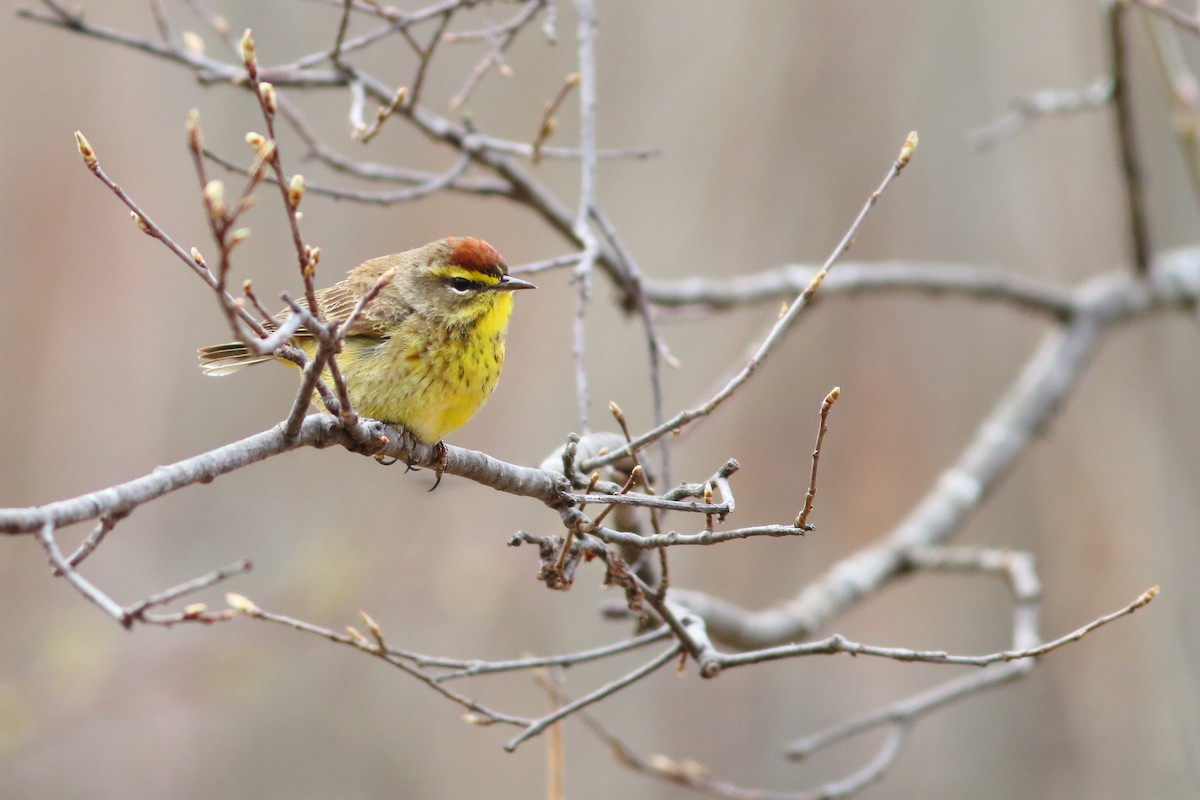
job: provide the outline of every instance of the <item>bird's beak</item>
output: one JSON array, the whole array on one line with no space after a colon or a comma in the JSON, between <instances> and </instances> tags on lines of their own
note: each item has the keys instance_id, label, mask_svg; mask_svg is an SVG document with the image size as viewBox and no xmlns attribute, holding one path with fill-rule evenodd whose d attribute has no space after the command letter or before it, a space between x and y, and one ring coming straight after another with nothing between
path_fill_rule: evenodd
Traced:
<instances>
[{"instance_id":1,"label":"bird's beak","mask_svg":"<svg viewBox=\"0 0 1200 800\"><path fill-rule=\"evenodd\" d=\"M523 289L534 289L538 287L527 281L507 275L501 277L501 281L492 288L496 291L513 291Z\"/></svg>"}]
</instances>

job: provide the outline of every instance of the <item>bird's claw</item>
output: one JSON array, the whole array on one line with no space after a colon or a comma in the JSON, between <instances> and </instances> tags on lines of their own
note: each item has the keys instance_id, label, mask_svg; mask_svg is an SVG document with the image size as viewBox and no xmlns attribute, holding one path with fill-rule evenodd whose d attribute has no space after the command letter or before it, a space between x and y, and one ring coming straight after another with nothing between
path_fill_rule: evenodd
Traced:
<instances>
[{"instance_id":1,"label":"bird's claw","mask_svg":"<svg viewBox=\"0 0 1200 800\"><path fill-rule=\"evenodd\" d=\"M400 428L402 446L404 451L408 456L404 461L407 471L420 471L421 467L417 466L411 458L413 452L420 441L408 430ZM440 484L446 467L447 451L445 444L440 440L434 445L436 457L434 468L436 477L435 482L429 491L436 489ZM403 460L398 458L389 459L382 455L376 455L375 460L382 465L389 466Z\"/></svg>"},{"instance_id":2,"label":"bird's claw","mask_svg":"<svg viewBox=\"0 0 1200 800\"><path fill-rule=\"evenodd\" d=\"M435 469L436 481L429 491L431 492L439 486L446 467L447 450L443 441L439 440L435 445L436 460Z\"/></svg>"}]
</instances>

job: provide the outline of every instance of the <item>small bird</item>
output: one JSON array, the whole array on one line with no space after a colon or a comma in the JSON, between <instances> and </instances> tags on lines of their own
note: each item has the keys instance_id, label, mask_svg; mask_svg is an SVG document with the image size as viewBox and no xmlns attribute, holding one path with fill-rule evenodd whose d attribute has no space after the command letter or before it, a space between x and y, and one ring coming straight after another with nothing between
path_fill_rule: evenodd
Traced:
<instances>
[{"instance_id":1,"label":"small bird","mask_svg":"<svg viewBox=\"0 0 1200 800\"><path fill-rule=\"evenodd\" d=\"M532 283L510 276L506 264L494 247L478 238L445 238L405 252L371 259L352 269L343 281L314 293L321 318L332 321L345 320L360 298L370 290L385 271L395 268L394 277L347 330L337 361L352 405L359 414L400 426L423 443L433 444L468 421L483 406L496 386L505 355L505 335L513 304L512 291L536 288ZM276 356L256 354L239 342L200 348L200 366L206 375L223 376L253 364L274 360ZM315 351L315 341L302 326L291 342L311 357ZM270 329L291 313L286 310L264 324Z\"/></svg>"}]
</instances>

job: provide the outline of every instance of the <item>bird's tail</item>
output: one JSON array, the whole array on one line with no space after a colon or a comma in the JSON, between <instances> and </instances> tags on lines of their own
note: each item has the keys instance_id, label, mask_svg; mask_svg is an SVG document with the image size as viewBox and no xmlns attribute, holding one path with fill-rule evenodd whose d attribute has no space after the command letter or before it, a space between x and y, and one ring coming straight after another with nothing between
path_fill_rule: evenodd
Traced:
<instances>
[{"instance_id":1,"label":"bird's tail","mask_svg":"<svg viewBox=\"0 0 1200 800\"><path fill-rule=\"evenodd\" d=\"M199 356L200 367L204 374L210 376L222 376L230 374L248 366L268 361L275 360L273 355L260 355L251 351L245 344L235 342L201 348L198 352Z\"/></svg>"}]
</instances>

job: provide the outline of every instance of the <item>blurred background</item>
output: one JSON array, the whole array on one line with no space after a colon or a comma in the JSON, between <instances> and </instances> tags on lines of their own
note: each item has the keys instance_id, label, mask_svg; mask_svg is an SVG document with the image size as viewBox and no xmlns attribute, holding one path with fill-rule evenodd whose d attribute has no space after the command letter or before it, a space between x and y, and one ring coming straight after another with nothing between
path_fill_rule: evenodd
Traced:
<instances>
[{"instance_id":1,"label":"blurred background","mask_svg":"<svg viewBox=\"0 0 1200 800\"><path fill-rule=\"evenodd\" d=\"M1087 86L1107 67L1103 18L1095 3L916 0L731 4L602 2L598 43L600 144L661 150L654 160L602 162L598 197L649 276L728 276L826 257L913 128L922 135L918 156L861 230L852 257L980 264L1070 284L1128 263L1113 128L1108 111L1047 120L990 153L975 152L967 135L1034 89ZM123 206L82 167L71 133L83 129L107 169L178 242L212 253L183 131L187 110L198 107L212 148L247 161L243 133L263 127L250 97L134 51L15 18L0 23L0 244L0 506L34 505L101 488L270 427L287 412L295 375L265 368L214 381L196 369L195 348L229 338L211 293L159 244L138 233ZM1042 631L1050 639L1124 605L1155 583L1164 591L1149 608L1046 658L1027 679L959 703L921 722L891 773L864 797L1194 798L1200 790L1200 583L1193 577L1200 560L1200 360L1195 321L1178 314L1133 325L1111 336L1047 435L1030 450L957 541L1036 553L1044 586ZM6 798L529 798L544 794L544 740L504 753L512 729L466 727L458 708L391 668L312 637L242 618L216 627L122 630L51 575L32 537L9 537L0 544L0 791ZM615 640L628 629L598 618L600 571L584 567L571 593L551 593L535 580L536 552L504 546L513 530L556 533L556 514L453 477L428 494L433 477L337 451L292 453L147 505L122 522L83 572L124 603L247 556L255 570L200 597L220 608L224 591L238 591L266 608L340 630L367 609L395 645L434 655L495 659L566 652ZM792 520L802 501L818 405L834 384L843 388L826 441L813 533L801 541L749 541L675 554L672 580L756 608L776 603L899 521L965 443L1047 329L1044 320L959 300L888 296L829 300L809 316L743 393L677 444L674 479L702 480L730 455L739 459L736 525ZM732 782L784 791L843 776L880 744L873 734L797 766L779 757L786 743L951 677L949 668L819 657L733 671L712 682L670 669L597 707L596 716L640 751L695 759ZM566 273L545 274L517 302L504 377L491 403L450 441L533 465L579 427L570 356L574 290ZM321 285L364 259L453 234L488 238L514 266L569 250L533 214L502 201L443 194L411 206L367 207L308 196L303 233L323 250ZM984 654L1008 646L1011 610L1004 586L986 578L922 576L891 585L831 628L868 643ZM1133 91L1156 250L1197 243L1197 210L1171 130L1171 108L1143 27L1130 18ZM511 79L489 73L460 112L486 132L527 142L574 60L574 11L560 3L557 46L530 28L507 53ZM663 325L683 368L666 376L667 409L697 403L731 374L777 313L773 304ZM616 399L639 430L651 421L640 325L619 315L601 278L587 326L594 427L611 428L604 406ZM213 2L235 31L252 26L263 65L287 62L331 44L338 4ZM344 93L290 94L336 150L361 159L444 170L454 158L392 120L368 149L348 139ZM693 797L624 770L577 721L564 724L568 797ZM273 192L263 190L235 268L267 298L298 289L294 257ZM485 50L479 43L446 46L431 70L424 100L443 112ZM536 715L548 702L526 675L457 686L508 711ZM92 22L156 39L146 4L83 4ZM411 76L411 53L397 41L359 62L393 85ZM576 202L576 165L549 161L534 169L571 206ZM637 662L571 669L566 690L580 695ZM290 137L282 140L286 170L329 183ZM515 6L492 3L461 28L509 17ZM553 144L569 144L577 130L572 96ZM166 4L176 27L204 32L183 4ZM62 534L72 546L88 526Z\"/></svg>"}]
</instances>

